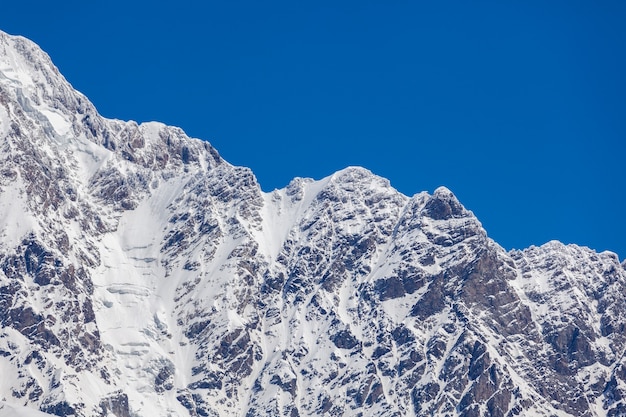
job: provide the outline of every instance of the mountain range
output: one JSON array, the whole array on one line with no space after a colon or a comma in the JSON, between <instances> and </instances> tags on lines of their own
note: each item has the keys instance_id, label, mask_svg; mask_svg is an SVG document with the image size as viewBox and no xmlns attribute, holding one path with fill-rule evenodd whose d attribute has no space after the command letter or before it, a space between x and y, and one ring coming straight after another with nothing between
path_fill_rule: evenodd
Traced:
<instances>
[{"instance_id":1,"label":"mountain range","mask_svg":"<svg viewBox=\"0 0 626 417\"><path fill-rule=\"evenodd\" d=\"M626 265L613 253L555 242L508 252L488 237L479 220L446 187L408 197L391 187L388 181L360 167L349 167L321 180L294 178L286 188L264 193L250 169L229 165L208 142L187 137L180 127L107 119L63 78L48 56L32 41L0 32L0 376L0 416L152 417L183 416L626 416Z\"/></svg>"}]
</instances>

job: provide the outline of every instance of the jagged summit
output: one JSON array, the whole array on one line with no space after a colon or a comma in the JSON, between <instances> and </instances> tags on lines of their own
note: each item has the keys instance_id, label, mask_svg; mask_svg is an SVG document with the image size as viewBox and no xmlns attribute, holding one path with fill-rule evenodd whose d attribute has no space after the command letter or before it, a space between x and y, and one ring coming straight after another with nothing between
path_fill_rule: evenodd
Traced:
<instances>
[{"instance_id":1,"label":"jagged summit","mask_svg":"<svg viewBox=\"0 0 626 417\"><path fill-rule=\"evenodd\" d=\"M614 254L554 242L508 253L490 239L477 218L445 187L408 197L392 188L388 181L360 167L349 167L320 180L296 178L285 188L264 194L250 169L229 165L209 143L187 137L181 129L153 122L140 124L102 118L86 98L73 89L32 42L0 32L0 264L0 416L18 413L86 417L312 415L355 416L502 416L525 415L617 416L626 414L626 271Z\"/></svg>"},{"instance_id":2,"label":"jagged summit","mask_svg":"<svg viewBox=\"0 0 626 417\"><path fill-rule=\"evenodd\" d=\"M438 220L442 220L461 217L473 216L471 212L467 211L450 190L445 187L438 187L435 191L431 199L427 203L425 209L429 217Z\"/></svg>"},{"instance_id":3,"label":"jagged summit","mask_svg":"<svg viewBox=\"0 0 626 417\"><path fill-rule=\"evenodd\" d=\"M26 86L45 88L50 88L50 81L66 81L53 64L49 56L43 51L33 42L26 38L19 36L12 36L0 31L0 44L2 48L2 54L0 57L0 61L3 71L3 77L18 83L22 86ZM43 82L48 80L48 84Z\"/></svg>"},{"instance_id":4,"label":"jagged summit","mask_svg":"<svg viewBox=\"0 0 626 417\"><path fill-rule=\"evenodd\" d=\"M213 147L207 142L188 138L181 129L154 122L138 124L132 121L108 120L99 115L95 108L84 95L76 91L58 71L49 58L39 47L27 39L0 32L0 43L3 53L0 57L0 75L3 97L17 104L13 109L5 103L4 129L19 125L17 121L31 118L33 127L29 139L38 145L44 145L44 138L57 149L69 146L67 141L78 142L81 152L93 154L91 159L96 160L105 158L103 150L83 149L91 146L88 141L102 146L107 150L121 154L122 158L151 169L159 169L184 164L198 164L205 169L224 162Z\"/></svg>"}]
</instances>

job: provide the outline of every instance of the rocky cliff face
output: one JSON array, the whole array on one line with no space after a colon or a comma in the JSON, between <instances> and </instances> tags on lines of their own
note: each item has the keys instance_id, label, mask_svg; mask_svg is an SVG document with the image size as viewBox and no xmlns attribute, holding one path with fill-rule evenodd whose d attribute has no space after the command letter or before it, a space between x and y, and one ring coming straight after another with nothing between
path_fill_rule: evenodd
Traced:
<instances>
[{"instance_id":1,"label":"rocky cliff face","mask_svg":"<svg viewBox=\"0 0 626 417\"><path fill-rule=\"evenodd\" d=\"M387 181L361 168L348 168L320 181L296 178L284 189L264 194L250 170L227 164L207 142L188 138L180 129L156 123L139 124L102 118L84 96L72 89L39 47L25 39L0 33L0 371L0 410L24 406L58 416L244 416L265 415L506 416L519 415L626 416L626 270L614 254L555 242L508 253L488 238L479 221L445 187L408 198L393 189Z\"/></svg>"}]
</instances>

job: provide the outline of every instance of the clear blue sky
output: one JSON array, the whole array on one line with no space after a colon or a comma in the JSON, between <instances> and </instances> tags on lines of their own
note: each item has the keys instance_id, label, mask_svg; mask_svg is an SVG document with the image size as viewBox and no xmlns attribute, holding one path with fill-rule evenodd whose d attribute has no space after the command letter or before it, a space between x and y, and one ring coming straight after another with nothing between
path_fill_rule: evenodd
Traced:
<instances>
[{"instance_id":1,"label":"clear blue sky","mask_svg":"<svg viewBox=\"0 0 626 417\"><path fill-rule=\"evenodd\" d=\"M70 82L89 97L104 116L141 121L156 120L182 127L189 135L209 140L230 163L252 167L264 190L284 187L293 176L320 178L349 165L361 165L390 180L393 186L408 195L446 185L479 217L491 237L508 249L543 243L552 239L615 251L624 259L626 248L626 1L267 1L48 1L4 2L0 16L0 30L29 37L43 47Z\"/></svg>"}]
</instances>

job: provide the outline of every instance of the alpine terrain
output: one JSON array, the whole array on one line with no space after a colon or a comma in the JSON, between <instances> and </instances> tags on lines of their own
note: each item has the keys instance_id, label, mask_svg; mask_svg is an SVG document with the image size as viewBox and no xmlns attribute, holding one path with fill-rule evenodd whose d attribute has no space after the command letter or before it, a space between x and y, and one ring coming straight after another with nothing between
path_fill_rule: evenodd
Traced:
<instances>
[{"instance_id":1,"label":"alpine terrain","mask_svg":"<svg viewBox=\"0 0 626 417\"><path fill-rule=\"evenodd\" d=\"M157 123L137 123L102 118L86 97L74 90L40 49L29 40L0 33L0 416L154 417L169 416L626 416L626 269L615 254L557 242L508 252L489 238L478 219L445 188L408 197L391 188L388 181L360 167L347 168L319 181L297 177L284 189L263 193L251 170L226 163L208 142L187 137L181 129Z\"/></svg>"}]
</instances>

